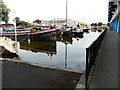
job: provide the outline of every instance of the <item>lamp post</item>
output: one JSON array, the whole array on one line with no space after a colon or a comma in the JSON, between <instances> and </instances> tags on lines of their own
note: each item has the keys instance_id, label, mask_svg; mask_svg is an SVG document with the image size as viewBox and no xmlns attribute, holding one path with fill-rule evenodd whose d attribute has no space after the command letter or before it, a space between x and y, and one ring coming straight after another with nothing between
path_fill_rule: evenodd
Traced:
<instances>
[{"instance_id":1,"label":"lamp post","mask_svg":"<svg viewBox=\"0 0 120 90\"><path fill-rule=\"evenodd\" d=\"M0 10L0 25L2 21L2 16L3 18L2 13L2 7ZM0 29L1 36L2 38L2 26Z\"/></svg>"},{"instance_id":2,"label":"lamp post","mask_svg":"<svg viewBox=\"0 0 120 90\"><path fill-rule=\"evenodd\" d=\"M68 1L66 0L66 26L67 28L68 19L67 21L68 17Z\"/></svg>"},{"instance_id":3,"label":"lamp post","mask_svg":"<svg viewBox=\"0 0 120 90\"><path fill-rule=\"evenodd\" d=\"M15 14L15 10L14 13L14 22L15 32L15 36L16 48L16 53L18 53L17 41L17 37L16 28L16 21L15 16L16 18Z\"/></svg>"}]
</instances>

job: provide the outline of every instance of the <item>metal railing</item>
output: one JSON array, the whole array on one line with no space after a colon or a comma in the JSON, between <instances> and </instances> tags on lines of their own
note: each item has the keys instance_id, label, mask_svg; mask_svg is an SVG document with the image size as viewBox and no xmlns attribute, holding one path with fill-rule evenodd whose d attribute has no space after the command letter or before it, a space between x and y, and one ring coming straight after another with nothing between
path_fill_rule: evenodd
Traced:
<instances>
[{"instance_id":1,"label":"metal railing","mask_svg":"<svg viewBox=\"0 0 120 90\"><path fill-rule=\"evenodd\" d=\"M88 88L88 81L92 67L95 63L95 60L98 54L102 41L104 37L105 33L107 29L105 29L97 39L87 48L86 49L86 68L85 81L85 88Z\"/></svg>"}]
</instances>

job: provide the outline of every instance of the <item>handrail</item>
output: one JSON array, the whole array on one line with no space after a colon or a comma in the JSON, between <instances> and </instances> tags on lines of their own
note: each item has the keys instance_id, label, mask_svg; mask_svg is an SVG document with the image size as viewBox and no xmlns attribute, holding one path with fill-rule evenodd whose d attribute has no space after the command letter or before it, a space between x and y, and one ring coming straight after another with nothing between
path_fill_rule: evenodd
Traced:
<instances>
[{"instance_id":1,"label":"handrail","mask_svg":"<svg viewBox=\"0 0 120 90\"><path fill-rule=\"evenodd\" d=\"M90 46L86 48L86 73L85 78L86 76L85 85L86 83L85 88L88 88L88 81L89 77L92 67L95 63L95 60L98 54L102 41L104 37L105 33L107 29L107 27L100 35Z\"/></svg>"}]
</instances>

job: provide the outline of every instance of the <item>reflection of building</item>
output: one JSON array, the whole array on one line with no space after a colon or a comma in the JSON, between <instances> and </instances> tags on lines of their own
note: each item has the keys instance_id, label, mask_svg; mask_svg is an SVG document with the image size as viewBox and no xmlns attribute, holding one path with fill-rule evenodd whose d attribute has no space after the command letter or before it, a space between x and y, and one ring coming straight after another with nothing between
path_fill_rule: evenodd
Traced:
<instances>
[{"instance_id":1,"label":"reflection of building","mask_svg":"<svg viewBox=\"0 0 120 90\"><path fill-rule=\"evenodd\" d=\"M120 34L120 0L109 0L109 9L108 16L108 20L110 23L110 28L114 31Z\"/></svg>"}]
</instances>

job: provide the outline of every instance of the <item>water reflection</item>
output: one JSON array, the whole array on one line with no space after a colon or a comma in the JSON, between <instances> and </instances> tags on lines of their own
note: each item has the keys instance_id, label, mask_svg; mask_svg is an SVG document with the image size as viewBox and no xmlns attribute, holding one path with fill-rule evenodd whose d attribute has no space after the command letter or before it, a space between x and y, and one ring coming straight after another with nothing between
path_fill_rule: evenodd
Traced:
<instances>
[{"instance_id":1,"label":"water reflection","mask_svg":"<svg viewBox=\"0 0 120 90\"><path fill-rule=\"evenodd\" d=\"M73 40L72 41L72 36L64 36L60 37L62 36L57 36L57 41L60 42L64 43L65 45L65 56L64 54L65 58L65 68L67 68L67 48L68 50L67 46L68 44L72 44Z\"/></svg>"},{"instance_id":2,"label":"water reflection","mask_svg":"<svg viewBox=\"0 0 120 90\"><path fill-rule=\"evenodd\" d=\"M72 44L73 40L72 41L72 36L64 36L60 37L62 36L57 36L56 40L57 38L57 42L61 42L69 44Z\"/></svg>"},{"instance_id":3,"label":"water reflection","mask_svg":"<svg viewBox=\"0 0 120 90\"><path fill-rule=\"evenodd\" d=\"M0 53L0 58L8 59L21 60L20 56L16 54L6 55L1 55Z\"/></svg>"},{"instance_id":4,"label":"water reflection","mask_svg":"<svg viewBox=\"0 0 120 90\"><path fill-rule=\"evenodd\" d=\"M33 42L29 43L24 41L22 42L21 43L21 47L20 48L24 50L27 50L37 53L37 52L46 53L49 55L50 54L56 54L56 41L51 41L47 42L49 41L45 42L40 41L42 42Z\"/></svg>"},{"instance_id":5,"label":"water reflection","mask_svg":"<svg viewBox=\"0 0 120 90\"><path fill-rule=\"evenodd\" d=\"M71 36L74 38L78 40L78 41L83 38L84 38L84 35L82 34L78 35Z\"/></svg>"},{"instance_id":6,"label":"water reflection","mask_svg":"<svg viewBox=\"0 0 120 90\"><path fill-rule=\"evenodd\" d=\"M73 36L61 36L63 37L57 36L56 41L41 41L37 42L33 41L34 42L29 43L25 41L21 42L21 48L19 53L18 53L22 61L35 64L39 64L41 66L50 66L60 68L72 69L73 70L81 71L85 70L85 62L86 50L86 46L90 45L100 34L100 32L92 32L90 31L89 33L85 33L81 35L72 37Z\"/></svg>"}]
</instances>

